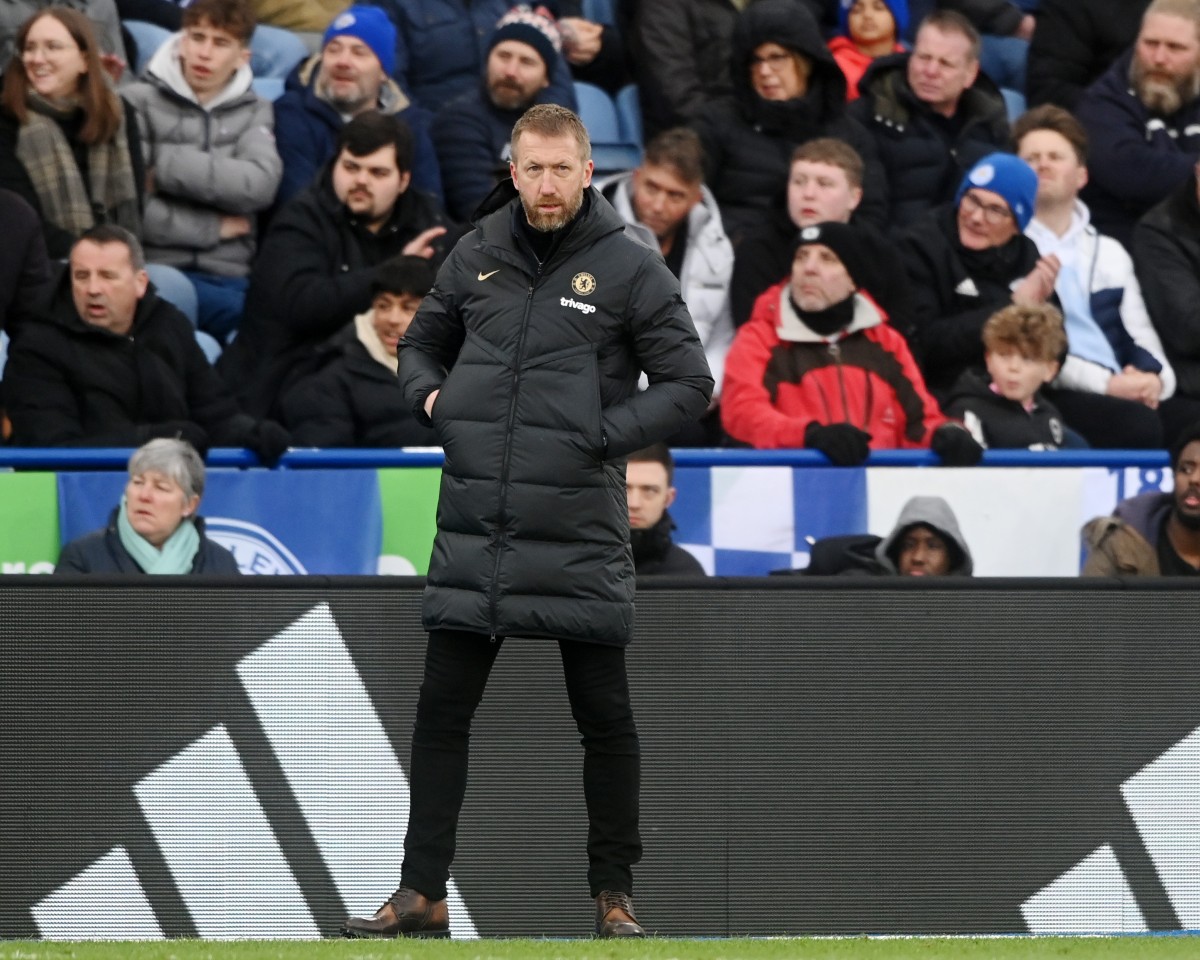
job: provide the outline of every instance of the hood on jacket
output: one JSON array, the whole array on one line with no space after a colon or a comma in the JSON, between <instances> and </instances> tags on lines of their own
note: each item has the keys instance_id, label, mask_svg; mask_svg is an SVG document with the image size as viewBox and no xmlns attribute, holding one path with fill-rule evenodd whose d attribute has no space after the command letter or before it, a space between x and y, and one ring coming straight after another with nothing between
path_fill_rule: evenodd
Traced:
<instances>
[{"instance_id":1,"label":"hood on jacket","mask_svg":"<svg viewBox=\"0 0 1200 960\"><path fill-rule=\"evenodd\" d=\"M731 76L739 101L754 114L765 104L778 105L761 99L755 92L750 79L750 60L756 48L765 43L775 43L803 55L811 62L812 68L806 93L797 100L809 104L817 119L824 120L838 115L844 110L847 86L845 78L829 50L813 15L804 5L788 0L761 0L748 6L740 15L735 26L731 64Z\"/></svg>"},{"instance_id":2,"label":"hood on jacket","mask_svg":"<svg viewBox=\"0 0 1200 960\"><path fill-rule=\"evenodd\" d=\"M179 32L171 36L152 56L144 72L147 79L167 89L181 98L196 104L210 112L222 105L236 100L252 89L253 74L249 63L240 65L222 91L206 104L200 104L183 74L179 50L183 34Z\"/></svg>"},{"instance_id":3,"label":"hood on jacket","mask_svg":"<svg viewBox=\"0 0 1200 960\"><path fill-rule=\"evenodd\" d=\"M1149 491L1126 499L1117 504L1112 516L1125 522L1143 536L1153 547L1157 547L1160 532L1167 517L1174 508L1173 494L1156 491Z\"/></svg>"},{"instance_id":4,"label":"hood on jacket","mask_svg":"<svg viewBox=\"0 0 1200 960\"><path fill-rule=\"evenodd\" d=\"M853 295L853 312L850 324L841 330L827 336L817 333L805 323L792 304L790 281L785 280L779 288L778 299L778 320L776 332L780 339L787 342L832 343L881 324L885 321L887 315L865 294L857 291Z\"/></svg>"},{"instance_id":5,"label":"hood on jacket","mask_svg":"<svg viewBox=\"0 0 1200 960\"><path fill-rule=\"evenodd\" d=\"M968 546L962 534L956 517L946 500L937 496L914 496L904 505L894 528L876 547L876 559L892 574L898 574L898 558L902 538L912 526L923 525L935 530L947 543L952 554L949 576L971 576L973 571L973 560Z\"/></svg>"},{"instance_id":6,"label":"hood on jacket","mask_svg":"<svg viewBox=\"0 0 1200 960\"><path fill-rule=\"evenodd\" d=\"M638 221L632 206L633 172L625 172L606 178L593 184L605 199L610 203L625 222L627 235L655 250L660 250L658 241L651 230ZM708 186L701 184L701 200L693 206L686 218L686 230L689 241L698 236L705 227L720 215L716 200Z\"/></svg>"}]
</instances>

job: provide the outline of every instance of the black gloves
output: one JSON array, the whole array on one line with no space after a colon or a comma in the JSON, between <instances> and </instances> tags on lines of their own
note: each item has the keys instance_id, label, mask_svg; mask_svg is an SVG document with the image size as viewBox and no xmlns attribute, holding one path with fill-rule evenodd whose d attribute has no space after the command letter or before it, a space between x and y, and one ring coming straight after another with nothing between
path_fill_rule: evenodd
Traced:
<instances>
[{"instance_id":1,"label":"black gloves","mask_svg":"<svg viewBox=\"0 0 1200 960\"><path fill-rule=\"evenodd\" d=\"M870 434L847 423L824 425L814 422L806 428L804 440L805 447L818 450L825 454L835 466L856 466L864 462L869 455L869 446Z\"/></svg>"},{"instance_id":2,"label":"black gloves","mask_svg":"<svg viewBox=\"0 0 1200 960\"><path fill-rule=\"evenodd\" d=\"M260 420L255 424L245 444L255 452L264 466L274 467L290 446L292 438L290 432L277 422L270 420Z\"/></svg>"},{"instance_id":3,"label":"black gloves","mask_svg":"<svg viewBox=\"0 0 1200 960\"><path fill-rule=\"evenodd\" d=\"M984 448L979 444L965 427L954 423L947 423L936 429L931 438L930 449L940 457L944 466L973 466L979 463L984 453Z\"/></svg>"},{"instance_id":4,"label":"black gloves","mask_svg":"<svg viewBox=\"0 0 1200 960\"><path fill-rule=\"evenodd\" d=\"M199 425L191 421L183 420L171 420L142 426L139 430L140 444L154 438L167 438L180 439L190 444L202 458L206 456L211 443L208 433Z\"/></svg>"}]
</instances>

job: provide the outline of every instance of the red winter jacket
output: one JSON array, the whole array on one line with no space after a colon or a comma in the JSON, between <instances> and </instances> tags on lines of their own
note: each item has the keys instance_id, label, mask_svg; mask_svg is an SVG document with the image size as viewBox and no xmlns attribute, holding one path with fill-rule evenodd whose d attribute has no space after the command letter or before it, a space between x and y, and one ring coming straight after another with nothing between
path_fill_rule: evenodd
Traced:
<instances>
[{"instance_id":1,"label":"red winter jacket","mask_svg":"<svg viewBox=\"0 0 1200 960\"><path fill-rule=\"evenodd\" d=\"M848 102L858 99L860 95L858 85L866 71L876 58L861 52L848 37L838 36L831 39L827 45L835 60L845 76L847 83L847 94L846 98ZM892 52L899 53L905 52L905 48L897 42Z\"/></svg>"},{"instance_id":2,"label":"red winter jacket","mask_svg":"<svg viewBox=\"0 0 1200 960\"><path fill-rule=\"evenodd\" d=\"M927 448L932 432L947 421L927 389L904 338L887 323L885 313L864 294L856 294L854 318L847 329L826 339L803 324L791 305L787 280L767 290L758 298L749 321L739 329L727 356L720 408L723 426L732 437L759 449L803 447L805 430L813 421L826 425L845 421L871 434L871 449Z\"/></svg>"}]
</instances>

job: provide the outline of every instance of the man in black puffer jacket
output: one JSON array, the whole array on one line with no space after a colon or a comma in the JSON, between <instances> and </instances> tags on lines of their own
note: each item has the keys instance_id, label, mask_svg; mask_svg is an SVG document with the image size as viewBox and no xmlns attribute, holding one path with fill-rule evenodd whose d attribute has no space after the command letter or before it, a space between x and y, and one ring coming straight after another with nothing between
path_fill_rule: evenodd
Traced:
<instances>
[{"instance_id":1,"label":"man in black puffer jacket","mask_svg":"<svg viewBox=\"0 0 1200 960\"><path fill-rule=\"evenodd\" d=\"M643 936L632 907L632 866L641 856L638 822L639 750L625 671L624 648L631 638L635 579L630 547L623 457L678 430L705 411L715 385L677 283L658 254L624 235L625 223L590 184L592 167L586 131L576 115L561 106L537 105L514 126L512 183L496 188L475 227L453 250L400 346L400 378L417 418L433 425L445 450L436 535L423 607L423 625L431 632L412 745L410 813L400 887L372 918L351 918L343 929L350 936L448 936L449 924L445 899L457 820L466 787L468 730L502 640L510 635L557 640L572 707L585 746L584 787L589 817L588 874L599 936ZM636 389L640 371L648 375L648 389Z\"/></svg>"}]
</instances>

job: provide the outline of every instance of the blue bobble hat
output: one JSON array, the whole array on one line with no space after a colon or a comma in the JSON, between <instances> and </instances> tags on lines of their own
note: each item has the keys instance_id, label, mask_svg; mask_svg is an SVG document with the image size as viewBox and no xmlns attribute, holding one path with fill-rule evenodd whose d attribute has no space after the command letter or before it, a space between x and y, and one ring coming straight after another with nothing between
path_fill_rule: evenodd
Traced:
<instances>
[{"instance_id":1,"label":"blue bobble hat","mask_svg":"<svg viewBox=\"0 0 1200 960\"><path fill-rule=\"evenodd\" d=\"M1034 215L1038 185L1037 174L1028 164L1013 154L1003 153L993 153L978 161L965 176L955 196L956 207L968 189L975 188L992 191L1004 198L1020 230L1024 230Z\"/></svg>"},{"instance_id":2,"label":"blue bobble hat","mask_svg":"<svg viewBox=\"0 0 1200 960\"><path fill-rule=\"evenodd\" d=\"M907 0L882 0L892 14L895 24L896 39L899 40L906 30L909 22L909 12ZM840 35L849 36L848 18L850 10L858 0L839 0L838 5L839 29Z\"/></svg>"},{"instance_id":3,"label":"blue bobble hat","mask_svg":"<svg viewBox=\"0 0 1200 960\"><path fill-rule=\"evenodd\" d=\"M397 37L396 29L381 8L365 5L354 5L337 15L330 24L323 37L322 47L338 36L351 36L360 40L368 46L379 60L385 73L390 76L395 68Z\"/></svg>"}]
</instances>

